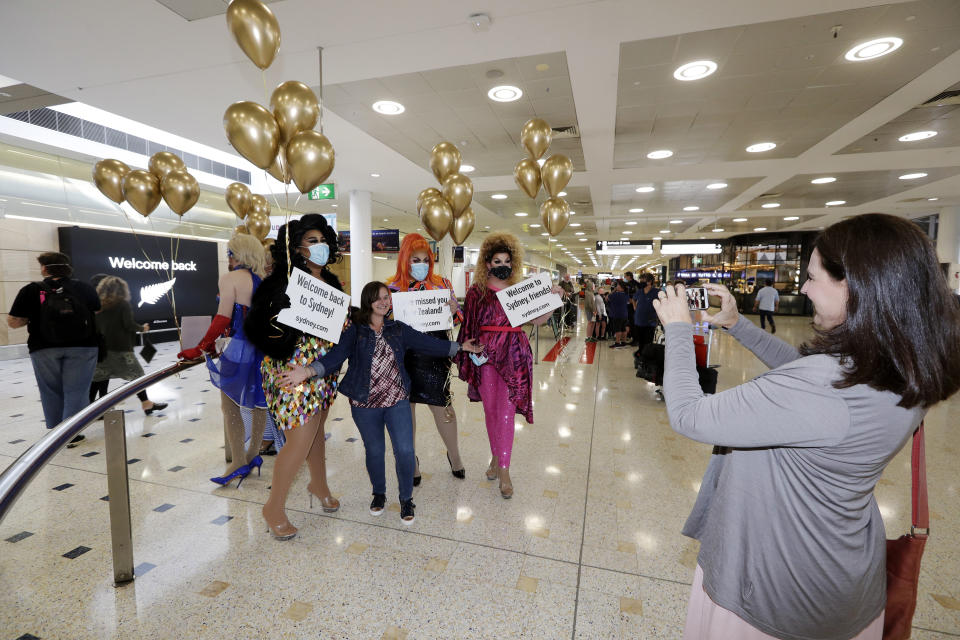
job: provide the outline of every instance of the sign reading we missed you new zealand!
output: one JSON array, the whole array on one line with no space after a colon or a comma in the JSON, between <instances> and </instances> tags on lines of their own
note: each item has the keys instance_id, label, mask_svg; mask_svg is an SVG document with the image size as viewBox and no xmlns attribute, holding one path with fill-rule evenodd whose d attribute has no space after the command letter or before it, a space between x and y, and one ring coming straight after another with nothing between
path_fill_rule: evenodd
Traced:
<instances>
[{"instance_id":1,"label":"sign reading we missed you new zealand!","mask_svg":"<svg viewBox=\"0 0 960 640\"><path fill-rule=\"evenodd\" d=\"M506 314L511 326L516 327L562 306L563 302L560 296L550 291L552 285L549 273L540 273L512 286L504 288L497 293L498 299Z\"/></svg>"},{"instance_id":2,"label":"sign reading we missed you new zealand!","mask_svg":"<svg viewBox=\"0 0 960 640\"><path fill-rule=\"evenodd\" d=\"M391 295L395 319L409 325L419 331L431 331L451 329L453 325L451 310L449 306L450 290L444 289L405 292L395 292Z\"/></svg>"},{"instance_id":3,"label":"sign reading we missed you new zealand!","mask_svg":"<svg viewBox=\"0 0 960 640\"><path fill-rule=\"evenodd\" d=\"M279 322L334 343L338 343L348 311L350 296L299 269L293 268L286 292L291 302L291 307L281 311L278 317Z\"/></svg>"}]
</instances>

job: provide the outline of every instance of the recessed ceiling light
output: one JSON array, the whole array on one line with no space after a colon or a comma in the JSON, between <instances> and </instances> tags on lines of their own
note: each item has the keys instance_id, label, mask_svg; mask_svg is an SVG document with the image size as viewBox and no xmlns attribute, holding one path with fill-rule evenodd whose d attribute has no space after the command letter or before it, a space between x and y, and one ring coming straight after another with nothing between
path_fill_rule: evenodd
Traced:
<instances>
[{"instance_id":1,"label":"recessed ceiling light","mask_svg":"<svg viewBox=\"0 0 960 640\"><path fill-rule=\"evenodd\" d=\"M664 234L670 233L670 230L668 229L663 229L665 230L660 230L659 233Z\"/></svg>"},{"instance_id":2,"label":"recessed ceiling light","mask_svg":"<svg viewBox=\"0 0 960 640\"><path fill-rule=\"evenodd\" d=\"M679 67L674 71L673 76L677 79L683 81L690 81L702 79L714 73L718 68L716 63L710 60L700 60L687 63Z\"/></svg>"},{"instance_id":3,"label":"recessed ceiling light","mask_svg":"<svg viewBox=\"0 0 960 640\"><path fill-rule=\"evenodd\" d=\"M795 221L799 219L799 217L797 216L790 216L782 218L786 221Z\"/></svg>"},{"instance_id":4,"label":"recessed ceiling light","mask_svg":"<svg viewBox=\"0 0 960 640\"><path fill-rule=\"evenodd\" d=\"M902 142L908 142L921 140L933 137L937 135L937 131L931 131L921 131L910 133L904 135L899 137L898 140Z\"/></svg>"},{"instance_id":5,"label":"recessed ceiling light","mask_svg":"<svg viewBox=\"0 0 960 640\"><path fill-rule=\"evenodd\" d=\"M641 208L632 208L627 211L630 213L643 213L645 209Z\"/></svg>"},{"instance_id":6,"label":"recessed ceiling light","mask_svg":"<svg viewBox=\"0 0 960 640\"><path fill-rule=\"evenodd\" d=\"M850 61L862 61L876 58L892 52L899 48L904 43L901 38L889 36L872 40L857 45L847 51L844 57Z\"/></svg>"},{"instance_id":7,"label":"recessed ceiling light","mask_svg":"<svg viewBox=\"0 0 960 640\"><path fill-rule=\"evenodd\" d=\"M683 221L678 219L679 220L670 220L669 223L672 224L679 224L683 223Z\"/></svg>"},{"instance_id":8,"label":"recessed ceiling light","mask_svg":"<svg viewBox=\"0 0 960 640\"><path fill-rule=\"evenodd\" d=\"M627 235L629 235L633 233L634 232L630 230L629 230L622 231L622 234Z\"/></svg>"},{"instance_id":9,"label":"recessed ceiling light","mask_svg":"<svg viewBox=\"0 0 960 640\"><path fill-rule=\"evenodd\" d=\"M572 210L570 210L569 213L569 215L574 216L572 215L576 215L576 212Z\"/></svg>"},{"instance_id":10,"label":"recessed ceiling light","mask_svg":"<svg viewBox=\"0 0 960 640\"><path fill-rule=\"evenodd\" d=\"M331 207L336 208L339 206L336 204L332 204Z\"/></svg>"},{"instance_id":11,"label":"recessed ceiling light","mask_svg":"<svg viewBox=\"0 0 960 640\"><path fill-rule=\"evenodd\" d=\"M492 100L498 102L512 102L518 100L522 97L523 93L521 89L517 87L508 85L502 85L491 88L488 92L488 97Z\"/></svg>"},{"instance_id":12,"label":"recessed ceiling light","mask_svg":"<svg viewBox=\"0 0 960 640\"><path fill-rule=\"evenodd\" d=\"M466 164L462 164L460 168L460 173L470 173L475 171L475 167L472 165Z\"/></svg>"},{"instance_id":13,"label":"recessed ceiling light","mask_svg":"<svg viewBox=\"0 0 960 640\"><path fill-rule=\"evenodd\" d=\"M911 180L925 177L929 174L922 172L916 172L914 173L910 173L899 176L899 179L904 180Z\"/></svg>"},{"instance_id":14,"label":"recessed ceiling light","mask_svg":"<svg viewBox=\"0 0 960 640\"><path fill-rule=\"evenodd\" d=\"M560 191L556 196L561 198L566 196L568 192L564 191Z\"/></svg>"},{"instance_id":15,"label":"recessed ceiling light","mask_svg":"<svg viewBox=\"0 0 960 640\"><path fill-rule=\"evenodd\" d=\"M569 226L574 227L578 227L582 226L581 223L570 223Z\"/></svg>"},{"instance_id":16,"label":"recessed ceiling light","mask_svg":"<svg viewBox=\"0 0 960 640\"><path fill-rule=\"evenodd\" d=\"M388 219L386 218L382 220L385 222L388 222Z\"/></svg>"},{"instance_id":17,"label":"recessed ceiling light","mask_svg":"<svg viewBox=\"0 0 960 640\"><path fill-rule=\"evenodd\" d=\"M713 228L712 231L715 232L722 232L725 230L722 228Z\"/></svg>"},{"instance_id":18,"label":"recessed ceiling light","mask_svg":"<svg viewBox=\"0 0 960 640\"><path fill-rule=\"evenodd\" d=\"M931 197L926 199L929 201L936 201L940 199L937 197Z\"/></svg>"},{"instance_id":19,"label":"recessed ceiling light","mask_svg":"<svg viewBox=\"0 0 960 640\"><path fill-rule=\"evenodd\" d=\"M553 238L549 238L549 242L556 243L557 241L557 239Z\"/></svg>"},{"instance_id":20,"label":"recessed ceiling light","mask_svg":"<svg viewBox=\"0 0 960 640\"><path fill-rule=\"evenodd\" d=\"M405 111L405 107L400 103L388 100L383 100L373 103L372 107L374 111L384 115L397 115L402 113Z\"/></svg>"},{"instance_id":21,"label":"recessed ceiling light","mask_svg":"<svg viewBox=\"0 0 960 640\"><path fill-rule=\"evenodd\" d=\"M579 231L577 233L576 231L574 235L578 236L582 236L585 235L585 232Z\"/></svg>"},{"instance_id":22,"label":"recessed ceiling light","mask_svg":"<svg viewBox=\"0 0 960 640\"><path fill-rule=\"evenodd\" d=\"M528 215L528 213L524 212L516 212L514 215L517 217L527 217Z\"/></svg>"},{"instance_id":23,"label":"recessed ceiling light","mask_svg":"<svg viewBox=\"0 0 960 640\"><path fill-rule=\"evenodd\" d=\"M816 178L810 181L813 184L824 184L831 183L836 181L836 177L823 177L819 178Z\"/></svg>"},{"instance_id":24,"label":"recessed ceiling light","mask_svg":"<svg viewBox=\"0 0 960 640\"><path fill-rule=\"evenodd\" d=\"M837 206L841 205L846 204L846 201L842 200L835 200L833 201L829 201L825 203L825 206Z\"/></svg>"},{"instance_id":25,"label":"recessed ceiling light","mask_svg":"<svg viewBox=\"0 0 960 640\"><path fill-rule=\"evenodd\" d=\"M746 218L741 218L735 218L731 221L736 222L746 222L749 220Z\"/></svg>"},{"instance_id":26,"label":"recessed ceiling light","mask_svg":"<svg viewBox=\"0 0 960 640\"><path fill-rule=\"evenodd\" d=\"M644 186L634 189L638 193L647 193L655 191L655 187L651 186Z\"/></svg>"},{"instance_id":27,"label":"recessed ceiling light","mask_svg":"<svg viewBox=\"0 0 960 640\"><path fill-rule=\"evenodd\" d=\"M495 194L491 195L491 199L500 200L507 199L508 196L505 194Z\"/></svg>"},{"instance_id":28,"label":"recessed ceiling light","mask_svg":"<svg viewBox=\"0 0 960 640\"><path fill-rule=\"evenodd\" d=\"M781 206L780 203L777 203L773 202L771 203L766 203L762 204L762 208L768 208L766 209L773 208L777 208Z\"/></svg>"},{"instance_id":29,"label":"recessed ceiling light","mask_svg":"<svg viewBox=\"0 0 960 640\"><path fill-rule=\"evenodd\" d=\"M579 238L578 240L582 242L588 241L587 240L587 238Z\"/></svg>"},{"instance_id":30,"label":"recessed ceiling light","mask_svg":"<svg viewBox=\"0 0 960 640\"><path fill-rule=\"evenodd\" d=\"M374 178L378 178L382 175L378 173L371 173L370 176Z\"/></svg>"},{"instance_id":31,"label":"recessed ceiling light","mask_svg":"<svg viewBox=\"0 0 960 640\"><path fill-rule=\"evenodd\" d=\"M532 223L534 224L530 224L529 227L534 228L540 228L541 226L541 225L537 223Z\"/></svg>"},{"instance_id":32,"label":"recessed ceiling light","mask_svg":"<svg viewBox=\"0 0 960 640\"><path fill-rule=\"evenodd\" d=\"M727 183L719 182L715 183L708 184L706 188L709 189L714 190L723 189L727 187L728 185Z\"/></svg>"},{"instance_id":33,"label":"recessed ceiling light","mask_svg":"<svg viewBox=\"0 0 960 640\"><path fill-rule=\"evenodd\" d=\"M658 236L656 236L651 239L656 241L658 240L662 240L662 238Z\"/></svg>"},{"instance_id":34,"label":"recessed ceiling light","mask_svg":"<svg viewBox=\"0 0 960 640\"><path fill-rule=\"evenodd\" d=\"M682 208L685 211L697 211L700 209L699 206L687 206Z\"/></svg>"},{"instance_id":35,"label":"recessed ceiling light","mask_svg":"<svg viewBox=\"0 0 960 640\"><path fill-rule=\"evenodd\" d=\"M626 224L624 225L632 226L637 224L637 222L635 221L628 221L624 223Z\"/></svg>"},{"instance_id":36,"label":"recessed ceiling light","mask_svg":"<svg viewBox=\"0 0 960 640\"><path fill-rule=\"evenodd\" d=\"M777 146L776 143L770 142L760 142L746 147L745 151L752 153L756 153L768 151L773 149Z\"/></svg>"},{"instance_id":37,"label":"recessed ceiling light","mask_svg":"<svg viewBox=\"0 0 960 640\"><path fill-rule=\"evenodd\" d=\"M755 226L754 231L765 231L768 229L765 227L756 227Z\"/></svg>"},{"instance_id":38,"label":"recessed ceiling light","mask_svg":"<svg viewBox=\"0 0 960 640\"><path fill-rule=\"evenodd\" d=\"M652 159L663 159L671 157L673 155L673 151L665 149L653 151L647 154L647 158Z\"/></svg>"}]
</instances>

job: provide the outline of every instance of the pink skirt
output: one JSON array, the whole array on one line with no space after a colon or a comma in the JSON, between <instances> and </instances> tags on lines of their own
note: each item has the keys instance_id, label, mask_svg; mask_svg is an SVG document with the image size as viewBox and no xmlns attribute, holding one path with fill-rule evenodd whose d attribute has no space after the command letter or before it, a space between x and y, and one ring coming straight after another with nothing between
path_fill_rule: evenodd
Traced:
<instances>
[{"instance_id":1,"label":"pink skirt","mask_svg":"<svg viewBox=\"0 0 960 640\"><path fill-rule=\"evenodd\" d=\"M734 613L721 607L712 601L702 587L703 573L701 567L697 564L691 591L683 640L776 640L775 636L771 636L755 628ZM852 640L882 640L884 615L882 613Z\"/></svg>"}]
</instances>

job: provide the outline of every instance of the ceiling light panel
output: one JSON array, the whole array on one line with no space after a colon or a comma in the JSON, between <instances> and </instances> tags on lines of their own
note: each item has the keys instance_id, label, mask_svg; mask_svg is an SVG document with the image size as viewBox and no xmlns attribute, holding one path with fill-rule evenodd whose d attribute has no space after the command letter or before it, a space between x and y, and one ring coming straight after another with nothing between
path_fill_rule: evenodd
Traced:
<instances>
[{"instance_id":1,"label":"ceiling light panel","mask_svg":"<svg viewBox=\"0 0 960 640\"><path fill-rule=\"evenodd\" d=\"M698 206L700 211L713 211L756 183L760 178L733 178L721 181L727 186L722 189L708 189L708 186L720 182L715 178L706 180L682 180L635 184L614 185L611 194L611 211L614 216L623 216L632 217L638 215L675 214L689 206ZM638 187L654 190L650 192L642 193L635 192Z\"/></svg>"}]
</instances>

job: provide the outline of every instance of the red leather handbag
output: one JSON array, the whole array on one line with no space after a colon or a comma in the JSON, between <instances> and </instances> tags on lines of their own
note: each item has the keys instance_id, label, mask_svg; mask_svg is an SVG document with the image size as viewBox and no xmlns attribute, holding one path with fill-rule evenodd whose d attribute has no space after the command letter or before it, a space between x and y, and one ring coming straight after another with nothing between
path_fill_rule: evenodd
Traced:
<instances>
[{"instance_id":1,"label":"red leather handbag","mask_svg":"<svg viewBox=\"0 0 960 640\"><path fill-rule=\"evenodd\" d=\"M883 640L906 640L910 638L912 620L916 607L921 559L929 533L929 519L926 475L923 422L913 436L911 463L912 471L912 525L909 533L894 540L888 539L886 551L887 591L883 636Z\"/></svg>"}]
</instances>

